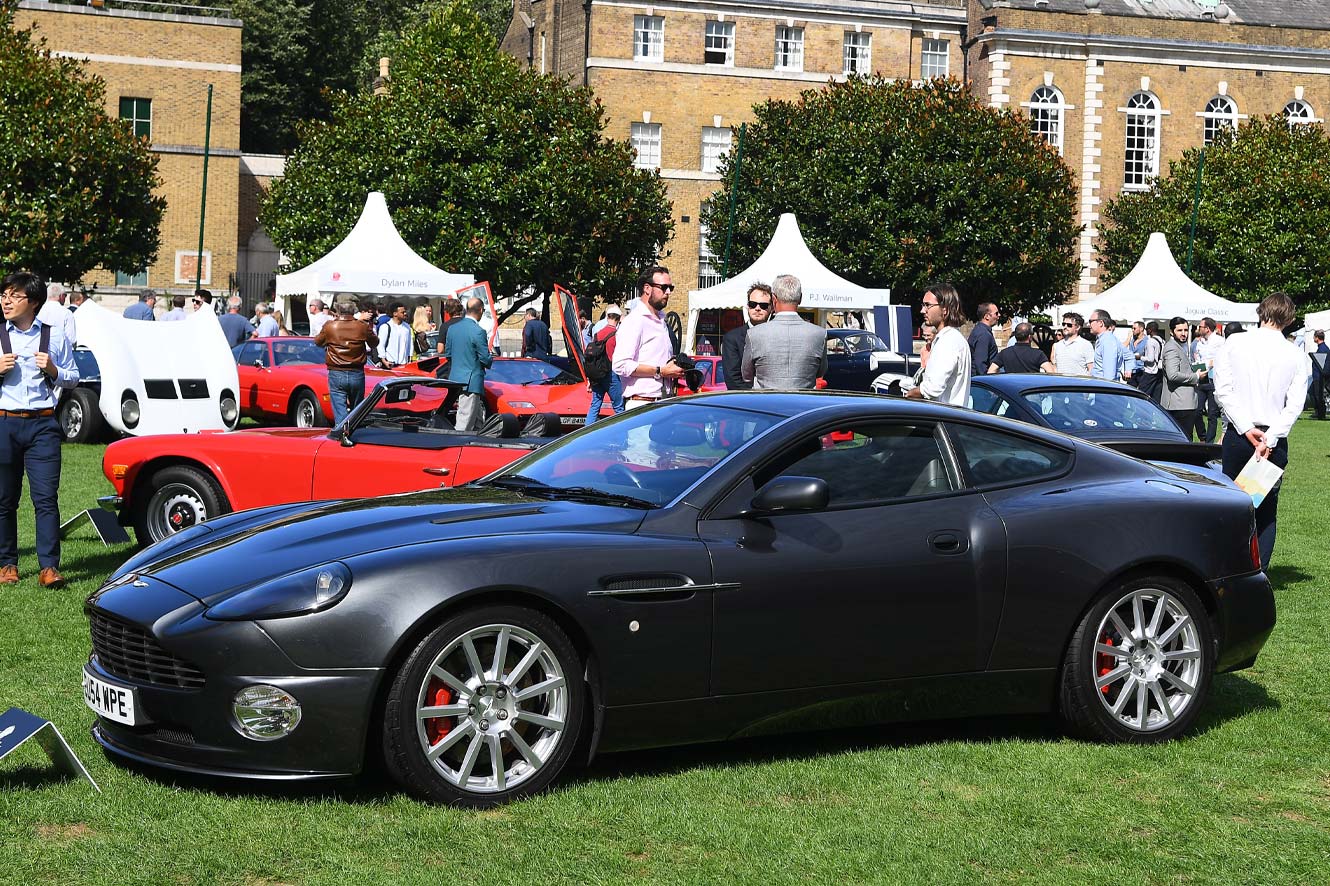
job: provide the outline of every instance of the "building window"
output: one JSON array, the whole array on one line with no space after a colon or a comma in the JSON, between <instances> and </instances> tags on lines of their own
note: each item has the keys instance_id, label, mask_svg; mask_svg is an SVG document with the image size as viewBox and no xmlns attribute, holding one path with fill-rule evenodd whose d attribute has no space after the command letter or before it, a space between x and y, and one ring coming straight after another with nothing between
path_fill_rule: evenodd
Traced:
<instances>
[{"instance_id":1,"label":"building window","mask_svg":"<svg viewBox=\"0 0 1330 886\"><path fill-rule=\"evenodd\" d=\"M1059 153L1063 153L1064 112L1065 106L1061 92L1050 86L1040 86L1031 96L1029 104L1030 129L1032 134L1054 147Z\"/></svg>"},{"instance_id":2,"label":"building window","mask_svg":"<svg viewBox=\"0 0 1330 886\"><path fill-rule=\"evenodd\" d=\"M1282 112L1287 121L1290 128L1301 125L1309 125L1317 122L1314 112L1308 103L1300 99L1296 99L1287 103Z\"/></svg>"},{"instance_id":3,"label":"building window","mask_svg":"<svg viewBox=\"0 0 1330 886\"><path fill-rule=\"evenodd\" d=\"M720 169L720 159L730 151L732 139L732 130L727 127L702 127L701 154L701 171L708 173L718 173Z\"/></svg>"},{"instance_id":4,"label":"building window","mask_svg":"<svg viewBox=\"0 0 1330 886\"><path fill-rule=\"evenodd\" d=\"M843 50L843 71L847 76L856 74L865 75L871 72L871 33L846 31L844 35Z\"/></svg>"},{"instance_id":5,"label":"building window","mask_svg":"<svg viewBox=\"0 0 1330 886\"><path fill-rule=\"evenodd\" d=\"M709 228L703 221L710 209L710 202L702 204L699 214L699 241L698 288L705 288L716 285L722 282L721 270L717 259L708 242L710 234Z\"/></svg>"},{"instance_id":6,"label":"building window","mask_svg":"<svg viewBox=\"0 0 1330 886\"><path fill-rule=\"evenodd\" d=\"M1207 146L1213 144L1222 130L1227 129L1231 131L1236 130L1238 117L1237 106L1231 98L1221 95L1213 98L1208 102L1202 115L1204 122L1203 144Z\"/></svg>"},{"instance_id":7,"label":"building window","mask_svg":"<svg viewBox=\"0 0 1330 886\"><path fill-rule=\"evenodd\" d=\"M1127 104L1124 190L1139 190L1148 188L1152 179L1158 175L1160 106L1157 99L1148 93L1138 92L1131 96Z\"/></svg>"},{"instance_id":8,"label":"building window","mask_svg":"<svg viewBox=\"0 0 1330 886\"><path fill-rule=\"evenodd\" d=\"M134 136L151 139L151 99L122 97L119 101L119 118L129 122Z\"/></svg>"},{"instance_id":9,"label":"building window","mask_svg":"<svg viewBox=\"0 0 1330 886\"><path fill-rule=\"evenodd\" d=\"M635 166L644 169L658 169L661 164L661 124L633 123L631 127L630 142L636 153Z\"/></svg>"},{"instance_id":10,"label":"building window","mask_svg":"<svg viewBox=\"0 0 1330 886\"><path fill-rule=\"evenodd\" d=\"M651 16L635 15L634 20L634 35L633 44L634 60L659 62L663 60L664 28L664 18L660 16Z\"/></svg>"},{"instance_id":11,"label":"building window","mask_svg":"<svg viewBox=\"0 0 1330 886\"><path fill-rule=\"evenodd\" d=\"M946 78L949 74L949 41L941 39L924 38L922 42L921 61L921 79Z\"/></svg>"},{"instance_id":12,"label":"building window","mask_svg":"<svg viewBox=\"0 0 1330 886\"><path fill-rule=\"evenodd\" d=\"M777 26L775 34L775 69L786 71L803 71L804 28L800 27Z\"/></svg>"},{"instance_id":13,"label":"building window","mask_svg":"<svg viewBox=\"0 0 1330 886\"><path fill-rule=\"evenodd\" d=\"M136 274L128 274L117 271L115 277L117 287L146 287L148 284L148 271L146 269Z\"/></svg>"},{"instance_id":14,"label":"building window","mask_svg":"<svg viewBox=\"0 0 1330 886\"><path fill-rule=\"evenodd\" d=\"M733 65L735 37L735 26L734 22L706 21L704 58L705 64L729 66Z\"/></svg>"}]
</instances>

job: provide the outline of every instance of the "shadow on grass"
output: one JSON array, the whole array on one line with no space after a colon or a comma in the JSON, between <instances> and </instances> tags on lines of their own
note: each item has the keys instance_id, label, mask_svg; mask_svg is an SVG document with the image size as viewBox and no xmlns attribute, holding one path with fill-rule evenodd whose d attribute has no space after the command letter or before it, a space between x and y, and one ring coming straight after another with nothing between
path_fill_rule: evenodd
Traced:
<instances>
[{"instance_id":1,"label":"shadow on grass","mask_svg":"<svg viewBox=\"0 0 1330 886\"><path fill-rule=\"evenodd\" d=\"M39 789L74 780L82 780L82 776L77 776L58 770L54 766L42 767L26 765L11 770L0 772L0 792L22 789Z\"/></svg>"},{"instance_id":2,"label":"shadow on grass","mask_svg":"<svg viewBox=\"0 0 1330 886\"><path fill-rule=\"evenodd\" d=\"M98 586L136 552L136 548L131 544L97 548L94 554L83 553L77 556L65 558L61 564L61 570L66 579L70 581L91 580Z\"/></svg>"},{"instance_id":3,"label":"shadow on grass","mask_svg":"<svg viewBox=\"0 0 1330 886\"><path fill-rule=\"evenodd\" d=\"M1272 565L1266 573L1275 591L1281 590L1291 585L1314 578L1314 576L1295 565Z\"/></svg>"},{"instance_id":4,"label":"shadow on grass","mask_svg":"<svg viewBox=\"0 0 1330 886\"><path fill-rule=\"evenodd\" d=\"M1240 674L1230 673L1215 675L1205 707L1191 734L1203 734L1252 713L1281 708L1278 700L1269 695L1264 686Z\"/></svg>"},{"instance_id":5,"label":"shadow on grass","mask_svg":"<svg viewBox=\"0 0 1330 886\"><path fill-rule=\"evenodd\" d=\"M381 767L373 767L361 775L314 781L270 781L197 775L152 767L105 753L106 759L122 771L133 773L157 784L180 790L200 792L222 797L241 799L265 798L279 800L308 801L327 800L340 803L373 805L389 801L402 795L400 788L381 772Z\"/></svg>"}]
</instances>

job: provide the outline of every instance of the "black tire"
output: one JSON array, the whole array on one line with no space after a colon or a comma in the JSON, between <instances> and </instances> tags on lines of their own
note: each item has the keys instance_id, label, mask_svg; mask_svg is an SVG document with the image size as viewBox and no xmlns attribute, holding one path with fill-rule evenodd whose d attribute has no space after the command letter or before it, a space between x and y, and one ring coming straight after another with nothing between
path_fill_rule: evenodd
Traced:
<instances>
[{"instance_id":1,"label":"black tire","mask_svg":"<svg viewBox=\"0 0 1330 886\"><path fill-rule=\"evenodd\" d=\"M1147 576L1114 585L1085 615L1071 638L1062 667L1059 697L1059 713L1070 733L1098 741L1146 744L1166 741L1185 733L1193 725L1208 696L1215 664L1215 638L1209 615L1193 590L1180 580L1161 576Z\"/></svg>"},{"instance_id":2,"label":"black tire","mask_svg":"<svg viewBox=\"0 0 1330 886\"><path fill-rule=\"evenodd\" d=\"M158 470L136 486L136 500L134 505L133 522L136 538L141 546L147 546L205 520L230 512L232 509L221 487L211 475L197 468L186 466L172 466Z\"/></svg>"},{"instance_id":3,"label":"black tire","mask_svg":"<svg viewBox=\"0 0 1330 886\"><path fill-rule=\"evenodd\" d=\"M105 430L105 422L100 410L98 394L90 389L77 387L69 391L61 398L57 414L60 424L63 441L67 443L90 443L99 439Z\"/></svg>"},{"instance_id":4,"label":"black tire","mask_svg":"<svg viewBox=\"0 0 1330 886\"><path fill-rule=\"evenodd\" d=\"M401 786L427 800L463 807L488 808L546 789L566 768L578 742L586 712L586 691L578 654L565 633L550 618L538 612L515 606L493 606L466 611L450 618L419 643L394 676L385 705L383 747L387 770ZM421 719L418 710L443 704L455 708L448 716ZM513 675L522 658L539 644L541 648L527 670ZM503 665L494 669L496 647L505 631ZM477 675L464 646L470 641L483 674ZM456 683L439 679L436 665L448 673ZM426 749L444 747L431 759ZM500 766L493 765L496 747Z\"/></svg>"},{"instance_id":5,"label":"black tire","mask_svg":"<svg viewBox=\"0 0 1330 886\"><path fill-rule=\"evenodd\" d=\"M307 428L318 428L327 427L329 423L323 412L322 407L313 393L306 390L301 390L292 399L290 410L290 418L293 426Z\"/></svg>"}]
</instances>

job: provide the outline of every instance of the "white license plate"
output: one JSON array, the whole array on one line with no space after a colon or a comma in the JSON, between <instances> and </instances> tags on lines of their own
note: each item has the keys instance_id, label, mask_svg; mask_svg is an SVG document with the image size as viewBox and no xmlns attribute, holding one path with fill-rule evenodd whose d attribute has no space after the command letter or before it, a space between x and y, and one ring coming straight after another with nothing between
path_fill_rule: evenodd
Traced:
<instances>
[{"instance_id":1,"label":"white license plate","mask_svg":"<svg viewBox=\"0 0 1330 886\"><path fill-rule=\"evenodd\" d=\"M88 707L101 716L128 725L137 725L137 694L135 689L113 685L96 677L85 668L83 672L83 688L84 700Z\"/></svg>"},{"instance_id":2,"label":"white license plate","mask_svg":"<svg viewBox=\"0 0 1330 886\"><path fill-rule=\"evenodd\" d=\"M561 418L561 424L566 425L573 425L580 426L585 425L586 420L585 417L573 417L565 416Z\"/></svg>"}]
</instances>

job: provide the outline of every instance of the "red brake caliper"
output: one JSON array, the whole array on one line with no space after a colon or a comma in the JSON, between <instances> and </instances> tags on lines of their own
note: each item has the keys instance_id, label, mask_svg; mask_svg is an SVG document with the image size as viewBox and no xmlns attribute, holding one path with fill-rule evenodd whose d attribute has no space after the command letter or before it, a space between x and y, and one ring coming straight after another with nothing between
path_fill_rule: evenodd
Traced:
<instances>
[{"instance_id":1,"label":"red brake caliper","mask_svg":"<svg viewBox=\"0 0 1330 886\"><path fill-rule=\"evenodd\" d=\"M1105 653L1100 653L1097 655L1098 675L1101 677L1111 672L1113 668L1113 657ZM1103 644L1109 646L1114 646L1113 642L1111 638L1106 635L1101 639ZM1101 692L1106 695L1109 694L1110 686L1106 685L1101 688Z\"/></svg>"},{"instance_id":2,"label":"red brake caliper","mask_svg":"<svg viewBox=\"0 0 1330 886\"><path fill-rule=\"evenodd\" d=\"M427 706L439 706L452 704L456 696L453 690L437 680L432 680L426 694ZM447 717L432 718L427 722L426 727L427 736L430 744L436 744L450 733L455 723L455 718Z\"/></svg>"}]
</instances>

